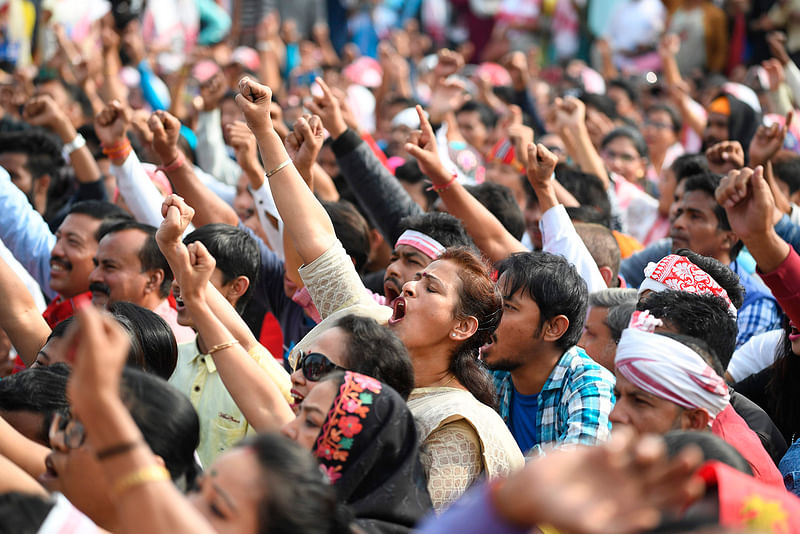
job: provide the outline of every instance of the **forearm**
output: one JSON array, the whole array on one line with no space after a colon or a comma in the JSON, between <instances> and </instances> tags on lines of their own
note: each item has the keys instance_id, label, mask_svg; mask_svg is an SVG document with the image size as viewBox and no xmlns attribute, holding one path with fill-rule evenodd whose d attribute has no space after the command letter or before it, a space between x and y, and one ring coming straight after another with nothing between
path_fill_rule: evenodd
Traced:
<instances>
[{"instance_id":1,"label":"forearm","mask_svg":"<svg viewBox=\"0 0 800 534\"><path fill-rule=\"evenodd\" d=\"M80 182L95 182L99 180L101 176L101 172L88 147L84 146L75 150L69 154L69 158L77 179ZM61 124L56 125L55 130L56 134L61 138L62 142L66 144L72 142L77 137L77 132L73 126L68 121L64 120Z\"/></svg>"},{"instance_id":2,"label":"forearm","mask_svg":"<svg viewBox=\"0 0 800 534\"><path fill-rule=\"evenodd\" d=\"M111 173L115 176L120 194L137 221L157 227L161 224L163 218L161 214L161 206L163 198L160 192L147 175L135 152L131 151L125 160L113 162L110 168Z\"/></svg>"},{"instance_id":3,"label":"forearm","mask_svg":"<svg viewBox=\"0 0 800 534\"><path fill-rule=\"evenodd\" d=\"M381 163L366 143L361 140L352 130L348 130L334 141L333 148L343 177L372 222L381 232L392 246L399 236L399 222L404 216L422 214L423 210L416 203L398 181Z\"/></svg>"},{"instance_id":4,"label":"forearm","mask_svg":"<svg viewBox=\"0 0 800 534\"><path fill-rule=\"evenodd\" d=\"M198 180L192 168L188 162L167 174L175 189L175 192L181 195L189 205L195 209L195 215L193 223L196 227L214 223L222 223L234 226L238 224L238 217L232 207L224 201Z\"/></svg>"},{"instance_id":5,"label":"forearm","mask_svg":"<svg viewBox=\"0 0 800 534\"><path fill-rule=\"evenodd\" d=\"M156 84L164 84L153 72L147 59L140 61L138 68L140 76L140 86L145 100L153 110L164 110L168 108L170 103L162 100L155 88Z\"/></svg>"},{"instance_id":6,"label":"forearm","mask_svg":"<svg viewBox=\"0 0 800 534\"><path fill-rule=\"evenodd\" d=\"M493 262L500 261L512 253L527 250L522 244L510 234L495 216L462 186L455 181L450 187L439 194L449 213L462 221L467 231L480 250Z\"/></svg>"},{"instance_id":7,"label":"forearm","mask_svg":"<svg viewBox=\"0 0 800 534\"><path fill-rule=\"evenodd\" d=\"M221 114L219 109L207 112L200 112L198 118L197 141L197 159L199 167L221 182L235 186L241 174L241 170L237 163L229 158L222 133Z\"/></svg>"},{"instance_id":8,"label":"forearm","mask_svg":"<svg viewBox=\"0 0 800 534\"><path fill-rule=\"evenodd\" d=\"M750 253L756 261L759 269L763 272L771 272L777 269L789 254L790 247L772 228L766 234L743 237L742 240Z\"/></svg>"},{"instance_id":9,"label":"forearm","mask_svg":"<svg viewBox=\"0 0 800 534\"><path fill-rule=\"evenodd\" d=\"M7 458L36 480L45 470L45 459L51 450L28 439L21 434L4 419L0 416L0 456Z\"/></svg>"},{"instance_id":10,"label":"forearm","mask_svg":"<svg viewBox=\"0 0 800 534\"><path fill-rule=\"evenodd\" d=\"M280 391L267 374L239 343L212 354L215 364L223 383L250 425L259 432L276 430L295 417ZM205 299L190 297L185 302L194 322L199 335L208 347L212 347L227 344L236 338L212 311Z\"/></svg>"},{"instance_id":11,"label":"forearm","mask_svg":"<svg viewBox=\"0 0 800 534\"><path fill-rule=\"evenodd\" d=\"M594 147L584 124L577 128L572 145L574 149L573 157L581 170L588 173L595 174L603 183L605 189L610 188L610 180L604 162Z\"/></svg>"},{"instance_id":12,"label":"forearm","mask_svg":"<svg viewBox=\"0 0 800 534\"><path fill-rule=\"evenodd\" d=\"M26 366L30 366L45 343L51 331L36 305L32 296L20 278L13 271L6 262L0 259L0 297L5 303L0 309L0 326L4 330Z\"/></svg>"},{"instance_id":13,"label":"forearm","mask_svg":"<svg viewBox=\"0 0 800 534\"><path fill-rule=\"evenodd\" d=\"M101 88L101 93L105 102L111 102L114 100L124 101L125 90L123 85L119 78L119 72L121 68L119 57L119 50L115 48L103 52L103 74L104 82Z\"/></svg>"},{"instance_id":14,"label":"forearm","mask_svg":"<svg viewBox=\"0 0 800 534\"><path fill-rule=\"evenodd\" d=\"M339 193L331 177L316 161L311 168L312 178L314 186L313 190L320 199L331 202L337 202L340 198Z\"/></svg>"},{"instance_id":15,"label":"forearm","mask_svg":"<svg viewBox=\"0 0 800 534\"><path fill-rule=\"evenodd\" d=\"M336 239L332 223L326 211L305 183L293 164L290 163L269 178L270 186L276 206L287 230L296 244L298 252L305 263L310 263L332 246ZM275 169L290 159L278 135L273 128L254 133L258 143L264 167L268 169Z\"/></svg>"},{"instance_id":16,"label":"forearm","mask_svg":"<svg viewBox=\"0 0 800 534\"><path fill-rule=\"evenodd\" d=\"M134 485L119 495L113 496L122 534L133 534L141 532L180 534L214 534L214 530L191 504L183 497L170 480L160 480ZM98 399L93 409L81 411L81 420L87 431L87 439L92 448L96 451L132 442L143 442L144 438L121 400L117 398ZM149 447L143 445L98 463L110 485L139 470L160 465Z\"/></svg>"}]
</instances>

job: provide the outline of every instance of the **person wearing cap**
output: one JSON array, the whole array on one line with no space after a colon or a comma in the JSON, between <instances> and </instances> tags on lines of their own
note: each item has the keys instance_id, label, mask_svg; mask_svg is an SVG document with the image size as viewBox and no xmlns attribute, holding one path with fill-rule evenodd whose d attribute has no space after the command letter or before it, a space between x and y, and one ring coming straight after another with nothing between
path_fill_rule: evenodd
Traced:
<instances>
[{"instance_id":1,"label":"person wearing cap","mask_svg":"<svg viewBox=\"0 0 800 534\"><path fill-rule=\"evenodd\" d=\"M630 325L623 333L617 348L615 363L616 386L615 391L616 403L610 417L611 423L616 426L629 426L641 433L663 434L674 429L711 431L735 447L749 463L756 477L765 482L782 487L783 483L779 472L756 435L730 405L730 391L721 375L722 369L703 342L695 338L675 334L654 332L664 324L646 311L638 311L633 314ZM718 369L711 368L715 362Z\"/></svg>"}]
</instances>

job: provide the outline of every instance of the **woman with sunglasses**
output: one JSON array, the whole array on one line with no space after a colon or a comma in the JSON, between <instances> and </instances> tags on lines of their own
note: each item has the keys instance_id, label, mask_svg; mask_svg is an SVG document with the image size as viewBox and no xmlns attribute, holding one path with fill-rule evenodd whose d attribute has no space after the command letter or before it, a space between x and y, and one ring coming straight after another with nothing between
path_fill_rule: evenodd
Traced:
<instances>
[{"instance_id":1,"label":"woman with sunglasses","mask_svg":"<svg viewBox=\"0 0 800 534\"><path fill-rule=\"evenodd\" d=\"M368 532L395 533L409 532L432 507L419 457L414 420L403 398L389 386L371 377L352 372L335 371L323 377L299 408L298 417L282 429L281 433L312 452L331 481L340 503L345 504L355 517L355 523Z\"/></svg>"},{"instance_id":2,"label":"woman with sunglasses","mask_svg":"<svg viewBox=\"0 0 800 534\"><path fill-rule=\"evenodd\" d=\"M300 256L305 263L300 272L323 319L294 349L289 361L295 361L300 351L311 352L309 348L344 315L358 314L374 318L388 326L402 341L409 352L414 369L416 388L408 399L417 424L422 460L434 506L438 509L453 501L482 474L491 479L523 466L523 458L507 427L492 408L496 402L494 385L477 360L479 348L488 342L502 315L501 298L490 277L488 267L473 253L464 249L447 250L428 236L413 234L406 236L438 258L417 273L417 280L404 284L402 296L394 300L393 308L378 305L368 295L351 262L337 239L329 217L293 165L281 140L274 130L268 113L271 96L269 88L246 78L241 81L237 102L257 140L277 207ZM297 153L316 150L322 142L322 127L313 119L300 118L287 145L297 148ZM416 146L424 157L438 160L435 139L429 123L420 109L421 123L425 129ZM315 107L323 114L338 113L336 101L323 81L317 80L326 97L315 99Z\"/></svg>"}]
</instances>

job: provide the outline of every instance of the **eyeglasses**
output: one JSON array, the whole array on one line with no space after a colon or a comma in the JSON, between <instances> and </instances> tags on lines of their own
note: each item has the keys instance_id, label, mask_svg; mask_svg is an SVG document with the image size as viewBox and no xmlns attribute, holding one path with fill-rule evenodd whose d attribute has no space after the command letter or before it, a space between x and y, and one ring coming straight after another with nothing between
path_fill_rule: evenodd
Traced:
<instances>
[{"instance_id":1,"label":"eyeglasses","mask_svg":"<svg viewBox=\"0 0 800 534\"><path fill-rule=\"evenodd\" d=\"M330 361L324 354L316 352L305 353L301 350L295 369L301 369L306 380L316 382L320 380L328 374L336 370L347 370Z\"/></svg>"},{"instance_id":2,"label":"eyeglasses","mask_svg":"<svg viewBox=\"0 0 800 534\"><path fill-rule=\"evenodd\" d=\"M67 413L56 413L53 417L50 427L48 436L51 447L59 441L59 434L64 447L68 449L75 449L79 448L84 444L86 436L84 427L80 422L73 418Z\"/></svg>"},{"instance_id":3,"label":"eyeglasses","mask_svg":"<svg viewBox=\"0 0 800 534\"><path fill-rule=\"evenodd\" d=\"M604 159L609 161L613 161L618 159L624 163L627 164L634 162L638 157L628 154L614 152L610 150L605 150L603 153Z\"/></svg>"},{"instance_id":4,"label":"eyeglasses","mask_svg":"<svg viewBox=\"0 0 800 534\"><path fill-rule=\"evenodd\" d=\"M673 130L673 124L663 122L647 120L643 123L645 127L651 127L655 129L662 130Z\"/></svg>"}]
</instances>

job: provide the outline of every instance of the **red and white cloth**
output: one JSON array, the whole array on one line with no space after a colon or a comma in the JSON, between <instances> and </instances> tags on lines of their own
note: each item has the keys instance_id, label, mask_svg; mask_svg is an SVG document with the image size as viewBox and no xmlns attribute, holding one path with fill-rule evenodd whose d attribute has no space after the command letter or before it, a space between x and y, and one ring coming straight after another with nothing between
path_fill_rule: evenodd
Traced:
<instances>
[{"instance_id":1,"label":"red and white cloth","mask_svg":"<svg viewBox=\"0 0 800 534\"><path fill-rule=\"evenodd\" d=\"M673 339L651 332L661 322L651 317L648 312L636 312L632 317L630 326L623 331L617 350L615 362L616 370L637 387L653 395L688 409L702 409L709 414L710 422L729 405L730 397L729 390L723 379L691 348Z\"/></svg>"},{"instance_id":2,"label":"red and white cloth","mask_svg":"<svg viewBox=\"0 0 800 534\"><path fill-rule=\"evenodd\" d=\"M645 278L639 288L639 294L647 290L659 292L669 290L679 291L696 294L705 294L717 296L725 300L731 313L736 317L737 311L725 290L707 273L683 256L671 254L656 263L649 263L644 272Z\"/></svg>"},{"instance_id":3,"label":"red and white cloth","mask_svg":"<svg viewBox=\"0 0 800 534\"><path fill-rule=\"evenodd\" d=\"M398 239L394 247L396 248L401 245L407 245L413 247L432 259L436 259L445 251L445 247L436 240L429 236L421 232L413 230L406 230Z\"/></svg>"}]
</instances>

